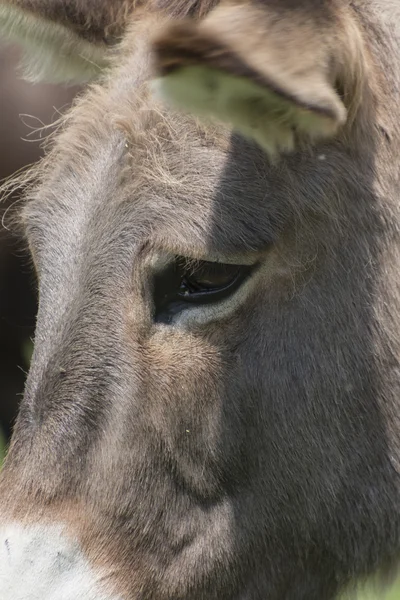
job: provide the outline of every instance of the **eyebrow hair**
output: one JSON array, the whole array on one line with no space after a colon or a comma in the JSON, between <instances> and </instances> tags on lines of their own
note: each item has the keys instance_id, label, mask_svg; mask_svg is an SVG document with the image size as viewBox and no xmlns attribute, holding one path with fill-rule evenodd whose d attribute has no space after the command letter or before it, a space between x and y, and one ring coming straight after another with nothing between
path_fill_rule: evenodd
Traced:
<instances>
[{"instance_id":1,"label":"eyebrow hair","mask_svg":"<svg viewBox=\"0 0 400 600\"><path fill-rule=\"evenodd\" d=\"M193 264L199 261L214 262L229 264L252 265L257 263L263 255L273 243L273 239L269 244L265 244L261 247L256 249L243 246L243 250L237 250L234 252L223 253L217 250L213 250L206 242L193 243L189 246L179 241L166 240L163 236L157 237L157 234L151 241L152 251L156 254L165 255L165 257L180 257L188 261L188 265Z\"/></svg>"},{"instance_id":2,"label":"eyebrow hair","mask_svg":"<svg viewBox=\"0 0 400 600\"><path fill-rule=\"evenodd\" d=\"M201 18L205 16L218 4L219 0L152 0L150 7L158 11L162 11L175 18L183 18L188 17Z\"/></svg>"}]
</instances>

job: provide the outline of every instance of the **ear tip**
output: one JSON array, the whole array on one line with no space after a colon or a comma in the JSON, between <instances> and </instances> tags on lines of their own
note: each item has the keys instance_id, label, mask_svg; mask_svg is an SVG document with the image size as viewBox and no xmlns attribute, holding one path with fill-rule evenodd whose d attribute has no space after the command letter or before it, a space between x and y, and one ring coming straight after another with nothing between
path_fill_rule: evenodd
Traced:
<instances>
[{"instance_id":1,"label":"ear tip","mask_svg":"<svg viewBox=\"0 0 400 600\"><path fill-rule=\"evenodd\" d=\"M315 97L308 101L303 99L300 95L295 99L299 108L300 112L304 112L304 114L312 114L314 117L319 119L321 123L325 123L325 127L323 127L327 132L335 133L337 129L345 123L347 119L347 110L337 94L333 89L328 88L323 97L317 98Z\"/></svg>"}]
</instances>

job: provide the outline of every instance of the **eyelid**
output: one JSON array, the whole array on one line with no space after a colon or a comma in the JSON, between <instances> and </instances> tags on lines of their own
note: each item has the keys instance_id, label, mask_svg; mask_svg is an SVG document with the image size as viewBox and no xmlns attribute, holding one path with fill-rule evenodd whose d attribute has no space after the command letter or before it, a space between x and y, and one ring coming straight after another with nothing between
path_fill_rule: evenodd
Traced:
<instances>
[{"instance_id":1,"label":"eyelid","mask_svg":"<svg viewBox=\"0 0 400 600\"><path fill-rule=\"evenodd\" d=\"M223 271L225 267L227 271L231 270L228 268L237 269L248 265L244 265L236 263L226 263L218 261L214 261L193 259L188 259L185 257L179 257L174 258L179 262L182 269L187 271L189 275L194 275L202 271L207 271L207 269L211 272L214 270L218 274L218 270Z\"/></svg>"},{"instance_id":2,"label":"eyelid","mask_svg":"<svg viewBox=\"0 0 400 600\"><path fill-rule=\"evenodd\" d=\"M190 289L189 285L186 291L181 288L186 278L193 276L193 270L188 269L188 261L186 257L176 256L172 262L168 262L164 269L153 272L153 318L155 322L170 324L175 320L179 318L179 314L184 312L188 309L193 310L201 306L205 307L209 310L213 306L226 302L229 297L234 295L245 283L253 271L253 265L234 265L232 276L226 283L204 288L200 284L198 289ZM200 268L206 264L205 271L209 265L231 266L224 263L210 263L210 261L196 261Z\"/></svg>"},{"instance_id":3,"label":"eyelid","mask_svg":"<svg viewBox=\"0 0 400 600\"><path fill-rule=\"evenodd\" d=\"M164 240L156 240L152 244L151 252L149 253L150 265L153 271L161 269L174 260L178 256L184 257L189 262L204 262L228 264L244 266L248 265L255 266L262 258L265 254L266 248L235 253L223 254L210 248L204 247L187 248L174 244L167 246Z\"/></svg>"},{"instance_id":4,"label":"eyelid","mask_svg":"<svg viewBox=\"0 0 400 600\"><path fill-rule=\"evenodd\" d=\"M251 269L256 269L260 263L260 257L258 254L257 258L253 257L247 260L242 257L236 257L236 263L231 256L231 260L224 258L223 260L219 255L218 260L212 260L209 256L205 259L199 258L187 257L179 255L174 255L167 253L158 253L152 255L150 259L147 263L149 269L155 276L160 274L175 263L177 259L181 258L185 267L190 275L194 275L203 267L204 263L212 265L230 266L238 268L238 269L248 267Z\"/></svg>"}]
</instances>

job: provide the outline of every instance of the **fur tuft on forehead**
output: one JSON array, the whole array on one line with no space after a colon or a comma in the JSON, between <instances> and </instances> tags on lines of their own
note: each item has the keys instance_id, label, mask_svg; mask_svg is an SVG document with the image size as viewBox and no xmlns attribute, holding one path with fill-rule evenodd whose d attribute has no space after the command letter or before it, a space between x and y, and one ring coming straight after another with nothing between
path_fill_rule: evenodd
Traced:
<instances>
[{"instance_id":1,"label":"fur tuft on forehead","mask_svg":"<svg viewBox=\"0 0 400 600\"><path fill-rule=\"evenodd\" d=\"M175 18L183 18L188 17L201 18L207 15L219 2L219 0L152 0L152 4L154 9L162 11Z\"/></svg>"}]
</instances>

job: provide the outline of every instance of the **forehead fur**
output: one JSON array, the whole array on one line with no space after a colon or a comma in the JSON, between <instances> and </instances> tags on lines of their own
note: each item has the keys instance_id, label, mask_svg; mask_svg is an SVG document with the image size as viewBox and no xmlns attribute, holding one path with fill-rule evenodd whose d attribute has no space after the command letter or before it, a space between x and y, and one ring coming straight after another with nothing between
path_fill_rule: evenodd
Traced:
<instances>
[{"instance_id":1,"label":"forehead fur","mask_svg":"<svg viewBox=\"0 0 400 600\"><path fill-rule=\"evenodd\" d=\"M164 18L153 14L143 21L133 23L115 57L114 67L105 74L102 81L90 87L64 120L57 135L51 142L48 157L25 178L35 181L34 189L28 191L27 197L49 199L54 196L66 172L74 171L74 177L85 178L85 166L90 164L106 142L124 143L124 157L113 174L121 181L132 197L147 195L147 206L157 204L157 214L161 215L166 206L171 214L171 225L179 216L179 198L185 211L189 208L193 221L197 219L200 229L204 231L209 225L208 215L216 208L222 216L236 208L236 231L243 241L244 234L238 230L245 219L256 243L255 230L267 228L271 216L280 219L283 211L287 215L289 203L298 216L302 200L309 205L318 203L318 210L332 215L338 210L333 197L336 181L333 170L347 169L350 184L352 176L348 165L340 165L347 160L342 153L334 155L335 162L315 163L316 156L306 152L301 159L301 171L296 165L297 157L281 160L280 174L272 169L262 152L240 139L233 142L230 130L219 124L204 125L195 119L165 108L152 97L151 90L152 66L149 45L152 33L164 23ZM222 193L234 201L235 207L225 204L226 212L211 203L225 174ZM274 206L264 201L273 186L276 200ZM232 228L227 219L224 226L232 239ZM226 235L221 235L221 245L227 242ZM361 184L354 181L355 188Z\"/></svg>"},{"instance_id":2,"label":"forehead fur","mask_svg":"<svg viewBox=\"0 0 400 600\"><path fill-rule=\"evenodd\" d=\"M183 248L190 247L192 256L201 255L206 244L218 245L230 252L264 244L266 236L270 240L269 214L263 221L256 220L254 212L257 202L265 203L265 177L259 176L268 164L261 150L243 140L235 139L229 129L219 124L203 124L194 118L163 107L153 96L151 90L151 67L145 34L140 40L141 27L135 26L122 47L116 66L98 83L89 88L66 117L52 140L46 157L32 173L34 184L27 192L28 203L23 213L43 231L51 204L59 205L60 200L73 206L75 194L89 186L95 163L110 145L117 149L110 156L121 155L110 167L106 180L114 180L114 192L108 195L104 205L123 204L137 225L142 221L149 223L154 242L173 251L182 243ZM85 202L90 205L90 192Z\"/></svg>"}]
</instances>

